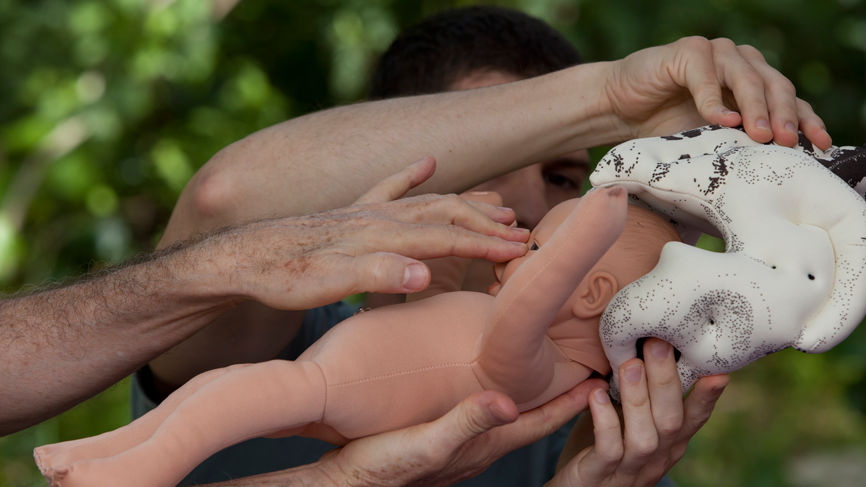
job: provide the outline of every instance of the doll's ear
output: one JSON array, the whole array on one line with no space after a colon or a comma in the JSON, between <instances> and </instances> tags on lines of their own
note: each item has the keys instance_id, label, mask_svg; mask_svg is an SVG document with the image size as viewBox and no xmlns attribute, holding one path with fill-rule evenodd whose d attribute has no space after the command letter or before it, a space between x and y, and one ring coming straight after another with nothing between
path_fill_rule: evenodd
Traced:
<instances>
[{"instance_id":1,"label":"doll's ear","mask_svg":"<svg viewBox=\"0 0 866 487\"><path fill-rule=\"evenodd\" d=\"M573 306L573 314L579 318L584 319L593 318L602 314L613 297L619 290L618 282L615 276L608 272L599 270L593 272L586 277L577 289L578 299Z\"/></svg>"}]
</instances>

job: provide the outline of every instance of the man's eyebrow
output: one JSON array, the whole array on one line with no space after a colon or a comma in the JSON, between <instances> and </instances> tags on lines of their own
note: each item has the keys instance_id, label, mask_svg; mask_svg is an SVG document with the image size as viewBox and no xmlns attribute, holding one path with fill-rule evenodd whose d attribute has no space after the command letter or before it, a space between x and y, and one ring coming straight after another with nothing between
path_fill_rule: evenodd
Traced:
<instances>
[{"instance_id":1,"label":"man's eyebrow","mask_svg":"<svg viewBox=\"0 0 866 487\"><path fill-rule=\"evenodd\" d=\"M560 157L547 162L543 165L548 166L555 166L571 168L582 168L589 169L589 161L582 159L577 159L566 157Z\"/></svg>"}]
</instances>

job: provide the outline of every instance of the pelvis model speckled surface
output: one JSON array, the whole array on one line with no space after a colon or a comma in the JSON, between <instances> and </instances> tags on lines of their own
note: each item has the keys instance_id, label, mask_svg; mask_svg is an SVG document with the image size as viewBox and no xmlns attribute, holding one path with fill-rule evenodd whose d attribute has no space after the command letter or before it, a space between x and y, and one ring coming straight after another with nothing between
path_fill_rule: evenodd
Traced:
<instances>
[{"instance_id":1,"label":"pelvis model speckled surface","mask_svg":"<svg viewBox=\"0 0 866 487\"><path fill-rule=\"evenodd\" d=\"M643 337L659 337L679 349L678 367L684 392L702 376L729 372L789 346L808 353L825 352L851 334L866 314L866 208L861 181L866 173L866 150L850 147L820 151L802 138L799 147L789 148L753 142L742 130L709 126L670 136L635 140L615 147L602 159L590 179L595 188L619 183L628 189L633 202L669 217L686 242L694 243L702 232L725 239L725 253L709 252L684 243L667 243L654 270L618 292L599 323L602 342L614 370L636 355L636 342ZM618 376L614 373L611 392L618 400Z\"/></svg>"}]
</instances>

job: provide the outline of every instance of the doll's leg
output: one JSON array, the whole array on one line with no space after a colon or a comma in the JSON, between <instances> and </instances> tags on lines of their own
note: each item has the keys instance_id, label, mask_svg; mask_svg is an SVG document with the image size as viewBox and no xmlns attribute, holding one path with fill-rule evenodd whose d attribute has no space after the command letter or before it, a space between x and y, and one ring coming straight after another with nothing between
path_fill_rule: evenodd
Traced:
<instances>
[{"instance_id":1,"label":"doll's leg","mask_svg":"<svg viewBox=\"0 0 866 487\"><path fill-rule=\"evenodd\" d=\"M129 487L173 487L198 464L217 451L245 440L304 425L321 420L325 404L326 383L318 365L308 361L294 362L276 360L235 370L203 386L194 394L183 401L165 420L148 440L120 454L107 458L83 460L55 469L51 485L58 487L94 487L123 485Z\"/></svg>"},{"instance_id":2,"label":"doll's leg","mask_svg":"<svg viewBox=\"0 0 866 487\"><path fill-rule=\"evenodd\" d=\"M43 475L50 477L56 466L67 465L81 459L102 458L115 455L135 446L148 439L181 402L196 392L199 388L231 371L246 367L251 364L240 364L205 372L196 376L166 398L158 407L126 426L97 436L37 447L34 451L34 458Z\"/></svg>"}]
</instances>

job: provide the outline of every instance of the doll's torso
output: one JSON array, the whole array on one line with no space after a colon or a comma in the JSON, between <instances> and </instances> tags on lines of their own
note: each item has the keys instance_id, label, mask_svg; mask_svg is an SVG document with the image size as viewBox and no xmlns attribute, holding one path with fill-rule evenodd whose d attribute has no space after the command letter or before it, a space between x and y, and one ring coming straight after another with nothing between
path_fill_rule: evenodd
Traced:
<instances>
[{"instance_id":1,"label":"doll's torso","mask_svg":"<svg viewBox=\"0 0 866 487\"><path fill-rule=\"evenodd\" d=\"M417 302L384 307L352 317L330 331L300 357L297 361L312 361L320 367L327 383L327 398L322 422L346 438L355 438L433 420L443 415L468 395L483 390L473 370L473 363L477 357L477 347L494 297L483 293L467 292L451 292ZM517 406L522 411L537 407L571 388L588 377L589 369L568 359L563 353L557 353L555 379L539 398Z\"/></svg>"}]
</instances>

